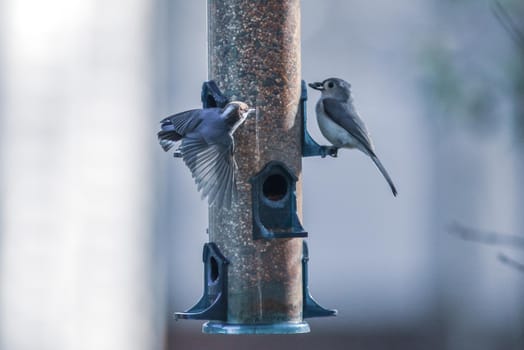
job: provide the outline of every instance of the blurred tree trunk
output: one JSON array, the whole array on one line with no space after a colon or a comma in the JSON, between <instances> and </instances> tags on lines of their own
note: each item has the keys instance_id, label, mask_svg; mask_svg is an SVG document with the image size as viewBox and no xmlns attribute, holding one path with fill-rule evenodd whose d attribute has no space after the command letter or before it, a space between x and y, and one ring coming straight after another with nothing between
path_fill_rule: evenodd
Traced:
<instances>
[{"instance_id":1,"label":"blurred tree trunk","mask_svg":"<svg viewBox=\"0 0 524 350\"><path fill-rule=\"evenodd\" d=\"M1 6L0 34L7 33L0 49L0 77L3 88L1 112L0 143L1 232L0 245L0 348L14 350L155 349L150 276L150 153L154 131L149 115L150 90L148 56L151 49L149 35L151 5L148 1L54 0L42 2L23 0L3 0Z\"/></svg>"}]
</instances>

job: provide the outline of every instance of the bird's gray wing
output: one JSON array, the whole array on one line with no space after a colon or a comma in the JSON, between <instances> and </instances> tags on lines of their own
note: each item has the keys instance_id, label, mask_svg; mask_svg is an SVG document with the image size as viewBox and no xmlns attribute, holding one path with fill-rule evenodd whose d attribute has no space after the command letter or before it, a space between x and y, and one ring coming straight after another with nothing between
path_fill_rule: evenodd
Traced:
<instances>
[{"instance_id":1,"label":"bird's gray wing","mask_svg":"<svg viewBox=\"0 0 524 350\"><path fill-rule=\"evenodd\" d=\"M202 109L195 109L173 115L166 118L161 121L161 129L157 134L159 142L163 149L167 151L172 148L176 141L178 141L188 133L194 130L202 121Z\"/></svg>"},{"instance_id":2,"label":"bird's gray wing","mask_svg":"<svg viewBox=\"0 0 524 350\"><path fill-rule=\"evenodd\" d=\"M350 110L348 104L332 99L323 99L324 112L336 123L342 127L358 140L367 152L374 162L388 183L395 197L397 194L397 190L389 174L376 155L368 132L363 122L356 112Z\"/></svg>"},{"instance_id":3,"label":"bird's gray wing","mask_svg":"<svg viewBox=\"0 0 524 350\"><path fill-rule=\"evenodd\" d=\"M350 133L353 137L359 141L370 156L375 156L374 147L364 124L356 112L351 111L347 103L344 103L334 99L326 98L322 100L325 113L336 123Z\"/></svg>"},{"instance_id":4,"label":"bird's gray wing","mask_svg":"<svg viewBox=\"0 0 524 350\"><path fill-rule=\"evenodd\" d=\"M207 197L209 205L223 205L229 208L234 197L236 197L236 184L235 180L236 164L233 155L233 139L228 143L215 143L209 144L203 138L195 137L187 137L182 140L180 148L184 162L188 166L197 185L199 191L202 190L202 198Z\"/></svg>"}]
</instances>

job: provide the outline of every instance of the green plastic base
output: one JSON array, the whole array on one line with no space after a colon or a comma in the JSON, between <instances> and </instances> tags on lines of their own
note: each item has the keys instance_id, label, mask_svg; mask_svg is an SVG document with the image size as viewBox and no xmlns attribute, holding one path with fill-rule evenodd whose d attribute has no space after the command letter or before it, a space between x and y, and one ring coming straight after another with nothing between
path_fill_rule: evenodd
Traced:
<instances>
[{"instance_id":1,"label":"green plastic base","mask_svg":"<svg viewBox=\"0 0 524 350\"><path fill-rule=\"evenodd\" d=\"M305 322L293 323L292 322L268 324L232 324L213 321L209 321L204 324L202 328L203 333L212 334L292 334L309 333L310 331L309 325Z\"/></svg>"}]
</instances>

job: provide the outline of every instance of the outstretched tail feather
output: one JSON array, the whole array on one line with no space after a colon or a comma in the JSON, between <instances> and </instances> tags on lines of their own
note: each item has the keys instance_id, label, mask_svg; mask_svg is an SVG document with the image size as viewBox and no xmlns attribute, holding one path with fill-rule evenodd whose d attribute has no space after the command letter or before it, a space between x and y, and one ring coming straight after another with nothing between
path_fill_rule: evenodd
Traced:
<instances>
[{"instance_id":1,"label":"outstretched tail feather","mask_svg":"<svg viewBox=\"0 0 524 350\"><path fill-rule=\"evenodd\" d=\"M393 182L388 173L380 161L377 156L372 155L371 158L374 162L388 183L391 189L394 196L397 196L397 190Z\"/></svg>"}]
</instances>

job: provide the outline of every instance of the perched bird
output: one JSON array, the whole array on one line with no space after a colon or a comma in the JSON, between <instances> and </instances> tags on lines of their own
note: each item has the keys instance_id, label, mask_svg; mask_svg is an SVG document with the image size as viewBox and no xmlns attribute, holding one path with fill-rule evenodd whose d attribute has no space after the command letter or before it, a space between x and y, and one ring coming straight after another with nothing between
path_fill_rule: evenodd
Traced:
<instances>
[{"instance_id":1,"label":"perched bird","mask_svg":"<svg viewBox=\"0 0 524 350\"><path fill-rule=\"evenodd\" d=\"M341 79L335 78L329 78L321 82L316 82L308 84L312 88L321 91L321 96L316 105L317 120L322 133L336 148L356 148L370 156L380 171L387 181L395 197L398 193L394 184L386 170L376 155L374 146L369 133L365 125L354 106L349 83Z\"/></svg>"},{"instance_id":2,"label":"perched bird","mask_svg":"<svg viewBox=\"0 0 524 350\"><path fill-rule=\"evenodd\" d=\"M177 141L181 141L179 148L175 152L175 157L181 157L191 172L199 191L202 190L202 199L207 197L209 205L230 206L232 200L236 195L236 183L235 179L236 165L234 158L234 144L233 133L245 120L251 112L256 111L243 102L234 101L229 103L223 108L210 108L189 110L166 118L161 121L161 129L157 135L160 144L166 153L174 146Z\"/></svg>"}]
</instances>

